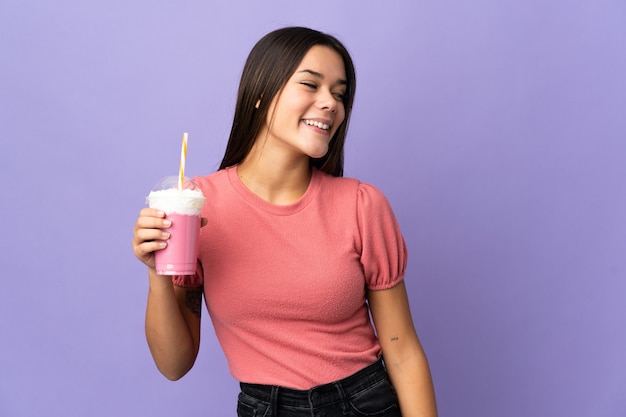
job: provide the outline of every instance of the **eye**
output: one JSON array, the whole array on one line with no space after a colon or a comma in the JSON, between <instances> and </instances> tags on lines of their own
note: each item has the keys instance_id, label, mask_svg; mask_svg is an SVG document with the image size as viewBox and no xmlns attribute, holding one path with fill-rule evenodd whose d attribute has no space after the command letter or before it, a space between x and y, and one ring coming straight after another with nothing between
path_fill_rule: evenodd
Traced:
<instances>
[{"instance_id":1,"label":"eye","mask_svg":"<svg viewBox=\"0 0 626 417\"><path fill-rule=\"evenodd\" d=\"M314 90L317 89L317 85L313 83L307 82L301 82L301 84L309 88Z\"/></svg>"}]
</instances>

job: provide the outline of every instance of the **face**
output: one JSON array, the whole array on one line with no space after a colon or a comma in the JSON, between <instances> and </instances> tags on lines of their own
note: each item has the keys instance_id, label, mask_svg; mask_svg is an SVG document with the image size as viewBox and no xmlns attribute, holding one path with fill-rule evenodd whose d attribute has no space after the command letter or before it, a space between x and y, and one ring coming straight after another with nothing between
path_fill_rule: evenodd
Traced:
<instances>
[{"instance_id":1,"label":"face","mask_svg":"<svg viewBox=\"0 0 626 417\"><path fill-rule=\"evenodd\" d=\"M317 45L309 50L294 73L270 104L266 126L261 132L258 138L264 141L264 153L269 149L284 153L286 156L297 157L305 156L315 158L323 157L327 153L330 141L345 118L345 111L342 99L347 90L344 64L340 55L331 48Z\"/></svg>"}]
</instances>

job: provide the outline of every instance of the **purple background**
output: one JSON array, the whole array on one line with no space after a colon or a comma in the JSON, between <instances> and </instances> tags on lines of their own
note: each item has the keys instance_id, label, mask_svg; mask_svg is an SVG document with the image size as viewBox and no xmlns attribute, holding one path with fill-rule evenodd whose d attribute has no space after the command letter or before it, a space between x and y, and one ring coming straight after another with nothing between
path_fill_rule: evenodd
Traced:
<instances>
[{"instance_id":1,"label":"purple background","mask_svg":"<svg viewBox=\"0 0 626 417\"><path fill-rule=\"evenodd\" d=\"M239 75L249 49L265 33L283 25L308 25L340 36L355 57L359 84L347 150L346 174L376 184L389 196L411 250L407 281L416 325L430 359L441 416L622 416L626 415L626 37L626 3L622 0L434 1L247 1L44 1L2 0L0 7L0 167L5 184L1 201L0 304L0 416L233 415L238 384L231 378L205 312L201 352L195 367L183 380L172 384L157 373L145 344L143 325L147 281L144 267L133 256L130 243L132 226L150 188L161 176L177 174L182 131L189 131L188 175L200 175L217 169L230 127Z\"/></svg>"}]
</instances>

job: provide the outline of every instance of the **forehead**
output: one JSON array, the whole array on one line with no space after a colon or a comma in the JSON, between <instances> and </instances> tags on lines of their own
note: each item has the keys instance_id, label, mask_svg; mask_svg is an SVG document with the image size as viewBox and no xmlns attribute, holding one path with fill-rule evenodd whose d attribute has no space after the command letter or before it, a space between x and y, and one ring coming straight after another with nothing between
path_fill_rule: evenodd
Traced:
<instances>
[{"instance_id":1,"label":"forehead","mask_svg":"<svg viewBox=\"0 0 626 417\"><path fill-rule=\"evenodd\" d=\"M315 45L308 50L297 68L296 72L303 70L311 70L319 73L326 77L338 79L346 79L343 59L339 53L330 47L319 45Z\"/></svg>"}]
</instances>

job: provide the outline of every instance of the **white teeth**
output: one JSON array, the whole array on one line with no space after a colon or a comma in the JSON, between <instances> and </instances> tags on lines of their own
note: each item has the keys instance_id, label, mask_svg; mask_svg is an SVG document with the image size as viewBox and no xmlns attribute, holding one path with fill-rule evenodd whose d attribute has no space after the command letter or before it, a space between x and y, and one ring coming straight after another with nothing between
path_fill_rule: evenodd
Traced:
<instances>
[{"instance_id":1,"label":"white teeth","mask_svg":"<svg viewBox=\"0 0 626 417\"><path fill-rule=\"evenodd\" d=\"M304 122L308 125L314 126L325 130L328 130L330 126L327 124L326 124L312 120L304 120Z\"/></svg>"}]
</instances>

